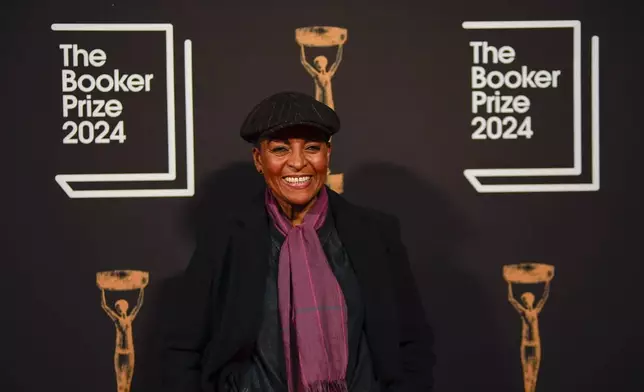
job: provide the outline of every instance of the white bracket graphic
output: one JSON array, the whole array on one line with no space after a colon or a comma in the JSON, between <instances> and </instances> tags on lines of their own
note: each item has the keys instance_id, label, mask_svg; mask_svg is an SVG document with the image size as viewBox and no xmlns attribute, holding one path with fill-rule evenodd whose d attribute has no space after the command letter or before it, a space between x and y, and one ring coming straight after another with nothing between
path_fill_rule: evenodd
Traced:
<instances>
[{"instance_id":1,"label":"white bracket graphic","mask_svg":"<svg viewBox=\"0 0 644 392\"><path fill-rule=\"evenodd\" d=\"M145 182L176 181L175 111L174 70L174 51L173 28L172 24L51 24L52 31L137 32L165 32L166 60L167 110L168 138L168 173L88 174L57 174L54 179L70 198L130 198L153 197L190 197L194 195L194 138L193 115L192 44L190 40L184 40L185 96L186 146L186 165L187 181L185 189L138 189L128 190L124 189L102 190L74 190L70 184L75 183L135 182Z\"/></svg>"},{"instance_id":2,"label":"white bracket graphic","mask_svg":"<svg viewBox=\"0 0 644 392\"><path fill-rule=\"evenodd\" d=\"M592 119L591 142L592 179L590 183L578 183L568 184L564 183L544 184L481 184L478 178L506 178L550 176L559 176L563 177L578 176L582 173L582 158L581 137L582 130L581 109L582 105L581 90L581 22L574 21L531 21L463 22L463 29L533 29L556 28L573 28L573 84L574 126L573 130L574 140L574 166L569 168L526 168L504 169L467 169L463 171L465 176L478 193L509 193L532 192L565 192L598 191L600 186L599 141L599 40L598 36L593 36L591 42L591 101Z\"/></svg>"}]
</instances>

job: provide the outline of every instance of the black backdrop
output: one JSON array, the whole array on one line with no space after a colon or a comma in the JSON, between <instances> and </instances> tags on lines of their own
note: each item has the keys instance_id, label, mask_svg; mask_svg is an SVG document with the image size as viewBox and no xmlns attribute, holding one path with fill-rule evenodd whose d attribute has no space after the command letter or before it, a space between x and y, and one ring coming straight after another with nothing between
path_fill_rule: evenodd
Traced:
<instances>
[{"instance_id":1,"label":"black backdrop","mask_svg":"<svg viewBox=\"0 0 644 392\"><path fill-rule=\"evenodd\" d=\"M257 100L282 89L313 93L313 83L300 64L294 28L329 24L349 29L343 60L333 81L335 105L344 127L334 141L332 171L344 174L345 197L398 215L416 277L436 338L436 391L520 391L523 387L520 356L521 319L508 302L502 266L528 261L550 264L556 268L549 300L539 317L543 352L537 391L644 391L641 296L642 140L638 111L642 104L641 11L636 5L618 1L518 2L501 1L399 2L226 2L169 1L147 2L29 1L2 5L4 89L2 158L10 173L3 204L6 244L3 259L2 391L114 391L114 327L102 309L95 276L100 271L131 269L150 272L144 305L133 324L136 360L132 391L159 391L158 346L164 313L164 295L192 253L194 230L259 186L251 167L249 149L237 135L245 114ZM570 183L591 183L591 36L600 37L600 186L598 191L478 193L462 174L466 168L572 167L573 90L571 29L465 30L464 21L540 21L572 20L581 22L582 175L563 180ZM177 178L174 182L109 184L108 189L187 188L183 40L191 39L193 52L195 197L69 197L55 180L55 175L71 173L160 173L167 170L167 112L163 33L52 32L52 23L169 23L174 31L177 150ZM108 56L104 74L117 68L130 73L154 73L151 92L91 94L96 98L121 100L124 110L119 120L125 121L126 142L63 144L61 89L62 56L58 45L73 42L86 49L102 48ZM516 49L516 64L492 66L488 69L518 69L520 65L562 71L559 88L501 91L530 97L533 138L473 140L470 74L473 39ZM106 184L88 184L77 189L100 189ZM321 51L332 60L333 49Z\"/></svg>"}]
</instances>

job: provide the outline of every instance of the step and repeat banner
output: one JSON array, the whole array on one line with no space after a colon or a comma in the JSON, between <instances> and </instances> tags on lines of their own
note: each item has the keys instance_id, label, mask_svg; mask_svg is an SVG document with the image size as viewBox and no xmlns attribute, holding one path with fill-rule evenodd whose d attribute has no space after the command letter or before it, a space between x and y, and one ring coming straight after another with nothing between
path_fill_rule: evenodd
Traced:
<instances>
[{"instance_id":1,"label":"step and repeat banner","mask_svg":"<svg viewBox=\"0 0 644 392\"><path fill-rule=\"evenodd\" d=\"M253 105L268 95L285 90L306 92L337 110L343 130L334 137L329 185L353 202L395 214L399 218L417 282L435 337L435 390L440 392L481 390L501 392L644 391L642 264L642 135L639 118L642 105L641 11L627 2L550 1L534 2L477 1L233 2L161 1L144 5L137 2L30 1L3 6L5 100L3 157L12 173L4 206L6 248L3 259L4 355L1 391L40 391L151 392L160 391L160 346L169 298L193 251L195 235L207 224L254 193L263 184L252 165L250 147L238 137L240 124Z\"/></svg>"}]
</instances>

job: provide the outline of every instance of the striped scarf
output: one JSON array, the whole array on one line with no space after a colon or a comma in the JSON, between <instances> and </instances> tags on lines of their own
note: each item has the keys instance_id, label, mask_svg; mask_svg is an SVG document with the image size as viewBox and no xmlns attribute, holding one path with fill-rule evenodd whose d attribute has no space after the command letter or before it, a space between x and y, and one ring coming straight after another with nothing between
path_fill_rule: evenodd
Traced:
<instances>
[{"instance_id":1,"label":"striped scarf","mask_svg":"<svg viewBox=\"0 0 644 392\"><path fill-rule=\"evenodd\" d=\"M324 223L328 209L328 197L324 186L315 203L304 218L302 224L295 226L281 212L277 202L268 188L265 194L265 204L275 226L285 237L280 252L278 270L278 289L279 309L286 366L286 373L289 392L346 392L348 389L346 381L346 370L348 361L347 326L347 309L342 291L328 262L318 236L317 231Z\"/></svg>"}]
</instances>

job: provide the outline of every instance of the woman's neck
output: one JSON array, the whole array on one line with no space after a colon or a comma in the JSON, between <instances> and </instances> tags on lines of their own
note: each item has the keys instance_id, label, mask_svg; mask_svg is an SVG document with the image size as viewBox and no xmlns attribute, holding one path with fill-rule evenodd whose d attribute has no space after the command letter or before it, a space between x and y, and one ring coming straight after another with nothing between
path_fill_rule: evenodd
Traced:
<instances>
[{"instance_id":1,"label":"woman's neck","mask_svg":"<svg viewBox=\"0 0 644 392\"><path fill-rule=\"evenodd\" d=\"M278 201L279 206L282 211L291 222L292 226L296 226L301 224L305 216L318 199L316 195L309 203L305 205L293 205L285 201L279 200Z\"/></svg>"}]
</instances>

